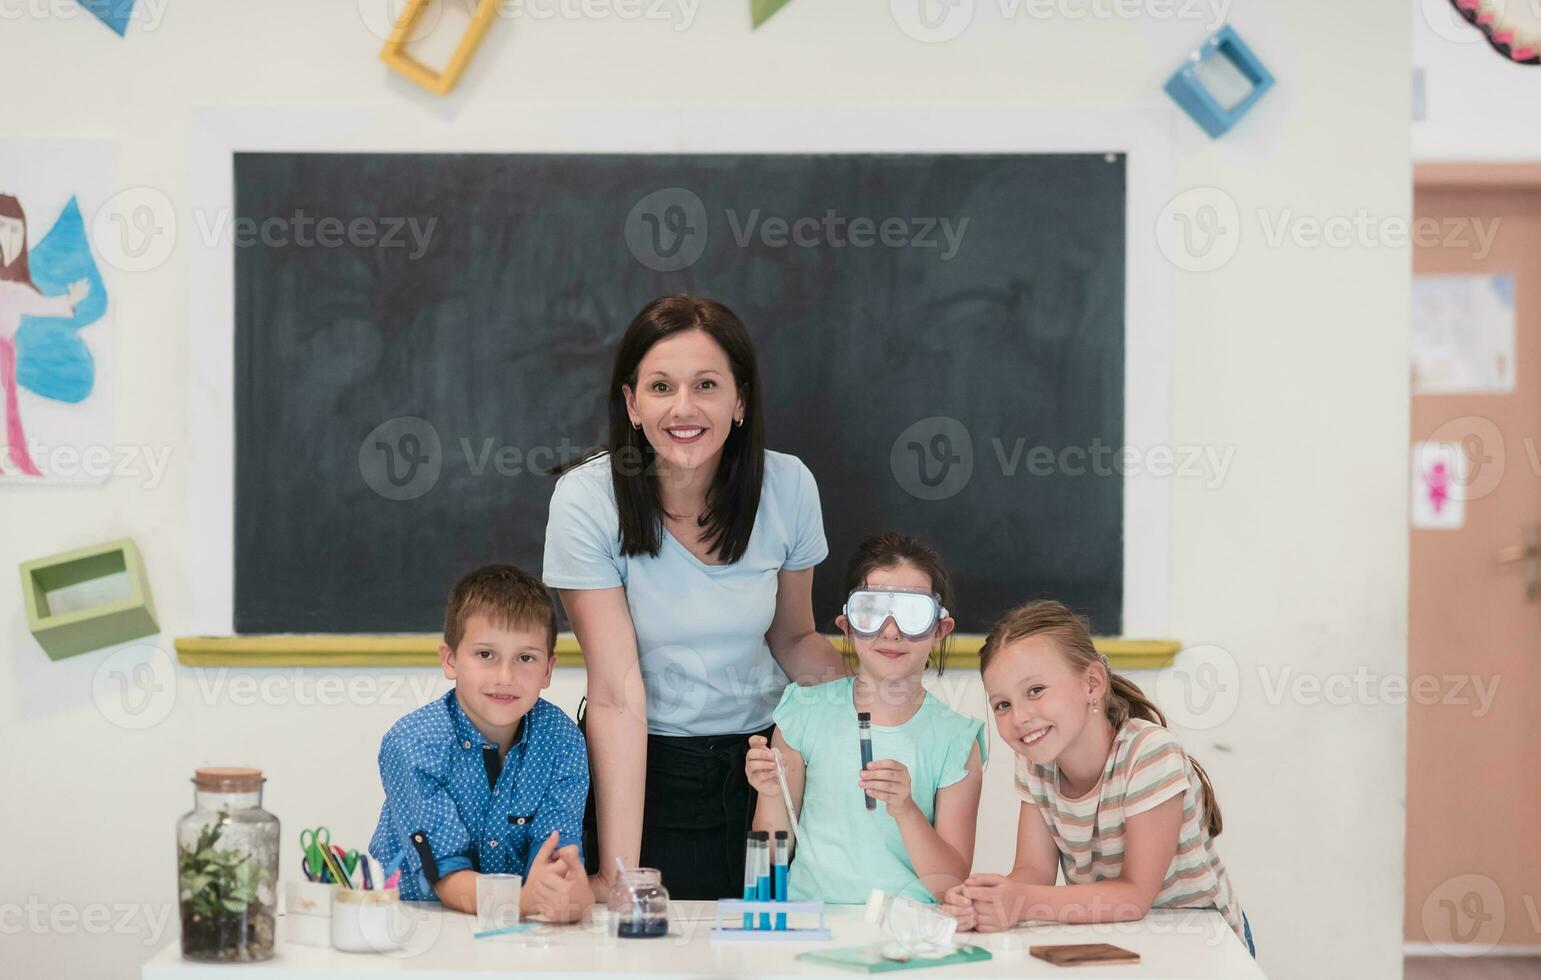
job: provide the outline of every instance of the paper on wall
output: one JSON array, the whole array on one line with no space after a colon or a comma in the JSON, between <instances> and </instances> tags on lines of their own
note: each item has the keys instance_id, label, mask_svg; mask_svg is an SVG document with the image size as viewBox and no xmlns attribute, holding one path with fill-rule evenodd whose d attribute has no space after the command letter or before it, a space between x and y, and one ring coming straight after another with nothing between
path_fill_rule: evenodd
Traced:
<instances>
[{"instance_id":1,"label":"paper on wall","mask_svg":"<svg viewBox=\"0 0 1541 980\"><path fill-rule=\"evenodd\" d=\"M114 145L100 141L0 139L0 484L102 483L124 456L112 442L113 333L108 271L92 236L92 221L115 190Z\"/></svg>"},{"instance_id":2,"label":"paper on wall","mask_svg":"<svg viewBox=\"0 0 1541 980\"><path fill-rule=\"evenodd\" d=\"M1438 275L1413 277L1411 315L1412 390L1414 394L1513 393L1515 382L1515 287L1512 275Z\"/></svg>"}]
</instances>

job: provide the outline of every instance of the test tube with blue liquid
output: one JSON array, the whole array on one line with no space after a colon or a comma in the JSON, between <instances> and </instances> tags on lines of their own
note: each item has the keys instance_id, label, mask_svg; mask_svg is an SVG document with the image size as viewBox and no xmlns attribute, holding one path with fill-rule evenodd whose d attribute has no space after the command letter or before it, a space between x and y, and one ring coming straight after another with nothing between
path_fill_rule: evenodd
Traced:
<instances>
[{"instance_id":1,"label":"test tube with blue liquid","mask_svg":"<svg viewBox=\"0 0 1541 980\"><path fill-rule=\"evenodd\" d=\"M772 889L769 832L765 831L755 831L757 859L757 901L766 902L772 900ZM770 912L760 912L760 929L771 930L772 924Z\"/></svg>"},{"instance_id":2,"label":"test tube with blue liquid","mask_svg":"<svg viewBox=\"0 0 1541 980\"><path fill-rule=\"evenodd\" d=\"M777 830L775 834L773 871L773 885L776 900L784 903L789 901L788 887L789 877L789 832ZM787 917L785 912L776 913L775 930L784 931L787 927Z\"/></svg>"},{"instance_id":3,"label":"test tube with blue liquid","mask_svg":"<svg viewBox=\"0 0 1541 980\"><path fill-rule=\"evenodd\" d=\"M864 773L873 760L873 753L871 729L871 715L867 712L858 712L857 717L858 721L862 769ZM870 811L874 811L876 807L876 799L864 793L865 807Z\"/></svg>"},{"instance_id":4,"label":"test tube with blue liquid","mask_svg":"<svg viewBox=\"0 0 1541 980\"><path fill-rule=\"evenodd\" d=\"M744 901L755 901L758 896L758 858L756 832L751 831L748 835L746 842L744 881ZM743 929L748 930L753 929L754 925L753 913L745 912L743 916Z\"/></svg>"}]
</instances>

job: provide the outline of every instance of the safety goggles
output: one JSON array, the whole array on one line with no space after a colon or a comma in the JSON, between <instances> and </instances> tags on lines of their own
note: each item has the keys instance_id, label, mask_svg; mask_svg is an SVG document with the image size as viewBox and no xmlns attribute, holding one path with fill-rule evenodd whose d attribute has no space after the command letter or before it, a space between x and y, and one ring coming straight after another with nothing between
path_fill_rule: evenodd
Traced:
<instances>
[{"instance_id":1,"label":"safety goggles","mask_svg":"<svg viewBox=\"0 0 1541 980\"><path fill-rule=\"evenodd\" d=\"M947 617L948 611L941 605L939 596L925 593L861 589L851 592L843 610L852 631L864 637L879 634L887 618L892 618L901 634L911 638L925 637L931 633L940 619Z\"/></svg>"}]
</instances>

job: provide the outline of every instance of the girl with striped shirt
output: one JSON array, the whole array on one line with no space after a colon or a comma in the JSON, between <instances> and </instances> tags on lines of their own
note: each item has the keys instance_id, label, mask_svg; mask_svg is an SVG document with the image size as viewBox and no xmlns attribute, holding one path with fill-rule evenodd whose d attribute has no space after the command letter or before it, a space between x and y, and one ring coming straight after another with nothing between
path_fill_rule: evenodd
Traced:
<instances>
[{"instance_id":1,"label":"girl with striped shirt","mask_svg":"<svg viewBox=\"0 0 1541 980\"><path fill-rule=\"evenodd\" d=\"M1025 921L1106 922L1139 919L1151 908L1216 909L1255 956L1250 927L1212 841L1222 830L1221 814L1205 770L1188 756L1165 726L1165 717L1132 681L1112 674L1106 659L1095 650L1087 625L1060 602L1038 601L1014 609L993 628L980 651L981 672L998 733L1015 754L1015 782L1021 801L1014 868L1009 875L975 875L946 893L944 906L966 930L997 931ZM1055 886L1061 869L1067 885Z\"/></svg>"}]
</instances>

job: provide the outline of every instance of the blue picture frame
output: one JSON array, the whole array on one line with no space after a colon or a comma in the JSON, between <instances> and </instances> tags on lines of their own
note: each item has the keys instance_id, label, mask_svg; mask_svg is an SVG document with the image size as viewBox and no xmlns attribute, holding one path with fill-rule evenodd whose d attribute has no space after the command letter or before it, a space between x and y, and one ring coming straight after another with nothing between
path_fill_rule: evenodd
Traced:
<instances>
[{"instance_id":1,"label":"blue picture frame","mask_svg":"<svg viewBox=\"0 0 1541 980\"><path fill-rule=\"evenodd\" d=\"M1274 77L1250 48L1230 26L1226 25L1211 37L1173 74L1163 88L1212 138L1217 138L1231 129L1275 83ZM1200 66L1205 59L1216 56L1226 58L1252 86L1248 95L1236 104L1228 107L1218 102L1200 76Z\"/></svg>"}]
</instances>

